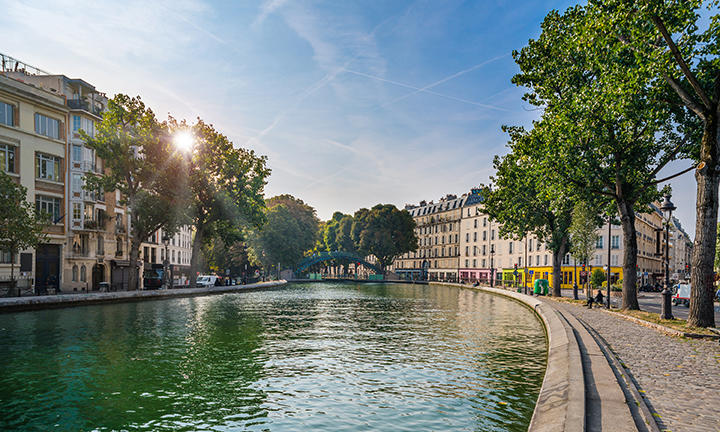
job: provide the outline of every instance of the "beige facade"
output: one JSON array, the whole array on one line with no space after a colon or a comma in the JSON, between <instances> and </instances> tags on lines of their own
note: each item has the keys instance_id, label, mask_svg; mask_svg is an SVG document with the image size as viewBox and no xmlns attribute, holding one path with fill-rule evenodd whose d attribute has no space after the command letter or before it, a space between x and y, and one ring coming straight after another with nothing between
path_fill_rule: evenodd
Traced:
<instances>
[{"instance_id":1,"label":"beige facade","mask_svg":"<svg viewBox=\"0 0 720 432\"><path fill-rule=\"evenodd\" d=\"M462 215L462 210L467 194L460 197L454 195L447 195L436 203L423 201L417 206L407 205L406 209L416 222L416 232L419 247L417 251L407 253L396 259L393 264L393 269L396 273L412 279L420 279L426 277L431 280L454 281L458 280L458 275L460 251L460 222Z\"/></svg>"},{"instance_id":2,"label":"beige facade","mask_svg":"<svg viewBox=\"0 0 720 432\"><path fill-rule=\"evenodd\" d=\"M65 124L68 110L62 97L8 77L0 70L0 164L0 168L27 189L27 199L39 209L50 214L51 224L46 228L47 240L34 250L24 250L15 258L16 272L21 271L18 286L25 290L43 292L47 291L54 292L63 281L61 272L62 256L66 248L64 212L66 197L66 143ZM9 280L10 266L10 255L0 251L0 282Z\"/></svg>"},{"instance_id":3,"label":"beige facade","mask_svg":"<svg viewBox=\"0 0 720 432\"><path fill-rule=\"evenodd\" d=\"M671 278L675 280L689 280L690 276L690 267L693 244L689 236L685 231L677 218L673 218L673 222L671 226L670 270Z\"/></svg>"}]
</instances>

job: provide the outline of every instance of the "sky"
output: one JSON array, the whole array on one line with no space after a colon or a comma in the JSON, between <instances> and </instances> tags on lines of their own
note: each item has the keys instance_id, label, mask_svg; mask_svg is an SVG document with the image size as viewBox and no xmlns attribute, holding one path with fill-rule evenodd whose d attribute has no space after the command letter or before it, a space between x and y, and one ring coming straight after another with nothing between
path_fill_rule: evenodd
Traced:
<instances>
[{"instance_id":1,"label":"sky","mask_svg":"<svg viewBox=\"0 0 720 432\"><path fill-rule=\"evenodd\" d=\"M467 192L473 186L490 181L493 156L506 153L507 136L501 131L501 125L529 125L540 113L521 99L524 90L510 83L518 69L510 54L538 36L542 19L552 9L563 10L576 2L567 1L351 0L335 1L269 0L207 1L201 0L143 1L0 0L0 51L43 70L83 79L110 96L119 93L140 95L162 120L169 114L190 120L200 117L216 126L237 145L267 156L271 172L265 196L289 193L316 207L320 219L329 219L334 211L348 213L380 203L403 205ZM676 214L691 237L695 235L695 180L690 172L672 181ZM660 174L670 174L690 166L690 161L676 161Z\"/></svg>"}]
</instances>

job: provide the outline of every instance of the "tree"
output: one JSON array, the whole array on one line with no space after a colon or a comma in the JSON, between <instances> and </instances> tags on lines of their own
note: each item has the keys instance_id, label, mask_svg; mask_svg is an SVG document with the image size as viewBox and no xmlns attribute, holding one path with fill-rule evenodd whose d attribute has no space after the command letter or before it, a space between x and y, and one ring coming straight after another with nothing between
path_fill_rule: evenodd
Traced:
<instances>
[{"instance_id":1,"label":"tree","mask_svg":"<svg viewBox=\"0 0 720 432\"><path fill-rule=\"evenodd\" d=\"M318 221L313 208L302 201L290 195L281 195L266 200L266 224L260 229L255 229L249 232L248 236L249 252L251 262L261 264L264 268L269 269L279 263L282 267L295 267L315 245L318 235Z\"/></svg>"},{"instance_id":2,"label":"tree","mask_svg":"<svg viewBox=\"0 0 720 432\"><path fill-rule=\"evenodd\" d=\"M335 251L339 250L339 248L337 240L339 224L342 219L345 215L340 212L335 212L330 220L323 224L322 235L325 251Z\"/></svg>"},{"instance_id":3,"label":"tree","mask_svg":"<svg viewBox=\"0 0 720 432\"><path fill-rule=\"evenodd\" d=\"M230 270L230 274L234 276L242 275L250 263L246 247L243 242L230 240L220 237L211 242L207 242L204 246L203 253L207 267L204 269L219 274L224 274L225 270Z\"/></svg>"},{"instance_id":4,"label":"tree","mask_svg":"<svg viewBox=\"0 0 720 432\"><path fill-rule=\"evenodd\" d=\"M357 249L352 237L352 233L353 217L350 215L344 215L338 224L336 240L338 250L347 252L356 253Z\"/></svg>"},{"instance_id":5,"label":"tree","mask_svg":"<svg viewBox=\"0 0 720 432\"><path fill-rule=\"evenodd\" d=\"M26 188L16 183L12 178L0 169L0 252L10 253L11 270L10 277L11 289L15 288L15 277L14 272L16 257L20 250L35 247L45 239L44 229L49 223L49 215L37 213L35 208L26 200L27 192Z\"/></svg>"},{"instance_id":6,"label":"tree","mask_svg":"<svg viewBox=\"0 0 720 432\"><path fill-rule=\"evenodd\" d=\"M600 288L602 285L606 280L605 272L601 269L595 268L597 269L594 269L591 275L590 281L594 289L595 288Z\"/></svg>"},{"instance_id":7,"label":"tree","mask_svg":"<svg viewBox=\"0 0 720 432\"><path fill-rule=\"evenodd\" d=\"M520 127L504 128L510 135L509 147L512 152L502 157L496 156L493 163L496 173L491 179L492 187L484 187L485 210L490 217L501 224L499 232L501 236L519 239L526 237L530 233L534 234L539 242L545 242L553 253L553 277L552 296L561 296L561 287L562 275L561 270L562 260L568 251L570 236L568 230L571 221L572 199L566 194L562 194L562 184L552 182L550 177L538 169L538 158L546 157L539 151L545 138L541 136L542 128L528 132Z\"/></svg>"},{"instance_id":8,"label":"tree","mask_svg":"<svg viewBox=\"0 0 720 432\"><path fill-rule=\"evenodd\" d=\"M357 211L354 216L351 230L351 234L358 251L365 255L374 255L383 269L392 263L395 258L404 253L416 250L419 245L415 233L415 222L406 210L400 210L390 204L378 204L369 210L364 208Z\"/></svg>"},{"instance_id":9,"label":"tree","mask_svg":"<svg viewBox=\"0 0 720 432\"><path fill-rule=\"evenodd\" d=\"M720 172L720 62L718 58L720 51L720 17L717 13L718 2L714 0L683 0L628 2L621 0L589 1L592 22L599 37L592 43L612 47L616 50L631 49L638 64L628 70L635 81L645 73L651 76L649 83L660 95L657 108L668 107L675 110L672 116L667 116L666 121L677 124L694 146L689 155L699 163L695 176L697 184L696 231L691 264L691 297L688 321L689 326L711 327L715 325L713 299L713 265L717 227ZM711 13L710 19L702 19L700 12L704 5Z\"/></svg>"},{"instance_id":10,"label":"tree","mask_svg":"<svg viewBox=\"0 0 720 432\"><path fill-rule=\"evenodd\" d=\"M570 251L576 261L581 263L588 264L595 251L598 238L597 229L599 225L599 220L597 211L587 202L577 202L573 210L571 223L569 230L571 241Z\"/></svg>"},{"instance_id":11,"label":"tree","mask_svg":"<svg viewBox=\"0 0 720 432\"><path fill-rule=\"evenodd\" d=\"M553 11L543 20L543 34L514 56L522 71L512 81L530 88L524 99L544 109L543 119L534 126L545 128L546 155L538 169L576 187L574 193L589 201L604 197L613 204L621 219L624 247L623 272L623 309L639 309L636 292L637 236L635 226L636 212L649 210L647 205L660 197L656 185L667 179L657 179L657 174L668 162L689 151L691 146L681 137L682 133L666 120L674 111L657 100L662 96L648 83L649 75L638 71L636 53L619 43L612 45L595 43L604 35L583 6L574 6L563 14Z\"/></svg>"},{"instance_id":12,"label":"tree","mask_svg":"<svg viewBox=\"0 0 720 432\"><path fill-rule=\"evenodd\" d=\"M173 148L167 125L158 122L152 110L146 107L139 97L132 98L118 93L108 104L108 109L103 115L103 121L97 126L94 138L81 131L86 145L94 150L103 161L105 169L104 173L88 173L85 177L87 190L120 191L122 199L121 203L128 206L131 218L130 231L131 236L129 290L139 289L139 250L141 243L161 227L171 228L177 224L184 205L184 182L181 157Z\"/></svg>"},{"instance_id":13,"label":"tree","mask_svg":"<svg viewBox=\"0 0 720 432\"><path fill-rule=\"evenodd\" d=\"M193 144L187 163L189 183L189 217L195 229L190 267L190 285L195 286L202 251L204 246L221 237L232 243L241 240L243 227L260 227L265 220L263 190L270 171L266 166L267 158L263 156L257 156L253 151L235 147L231 141L211 125L198 118L196 123L189 129L185 123L171 122L172 128L177 136L190 133Z\"/></svg>"}]
</instances>

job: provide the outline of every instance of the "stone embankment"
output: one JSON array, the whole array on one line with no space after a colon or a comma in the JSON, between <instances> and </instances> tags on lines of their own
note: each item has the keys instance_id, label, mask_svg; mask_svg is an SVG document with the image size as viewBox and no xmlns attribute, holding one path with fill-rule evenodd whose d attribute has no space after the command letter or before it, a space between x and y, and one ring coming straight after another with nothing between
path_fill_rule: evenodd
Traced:
<instances>
[{"instance_id":1,"label":"stone embankment","mask_svg":"<svg viewBox=\"0 0 720 432\"><path fill-rule=\"evenodd\" d=\"M243 285L225 286L218 286L203 288L187 288L164 290L123 291L74 294L66 294L4 298L0 298L0 312L10 312L53 308L103 303L110 303L134 301L153 300L180 297L187 297L268 289L281 286L288 282L282 280Z\"/></svg>"},{"instance_id":2,"label":"stone embankment","mask_svg":"<svg viewBox=\"0 0 720 432\"><path fill-rule=\"evenodd\" d=\"M660 430L654 416L634 382L602 338L568 311L555 302L502 289L486 287L473 287L457 284L444 284L479 290L511 298L524 304L536 312L545 326L548 338L548 356L546 373L529 429L533 432L568 431L641 431L656 432Z\"/></svg>"}]
</instances>

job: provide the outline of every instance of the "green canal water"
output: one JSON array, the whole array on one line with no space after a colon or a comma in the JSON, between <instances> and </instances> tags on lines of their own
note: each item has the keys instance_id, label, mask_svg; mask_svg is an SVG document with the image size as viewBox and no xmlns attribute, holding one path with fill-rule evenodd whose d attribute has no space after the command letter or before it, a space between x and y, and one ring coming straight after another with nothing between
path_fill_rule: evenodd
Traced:
<instances>
[{"instance_id":1,"label":"green canal water","mask_svg":"<svg viewBox=\"0 0 720 432\"><path fill-rule=\"evenodd\" d=\"M281 290L60 309L0 315L0 430L46 431L132 430L275 431L396 431L409 430L524 431L528 427L546 367L546 338L540 321L529 309L501 297L453 287L407 285L318 283L292 284Z\"/></svg>"}]
</instances>

